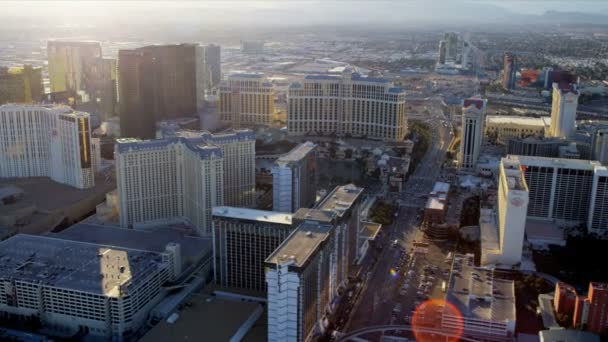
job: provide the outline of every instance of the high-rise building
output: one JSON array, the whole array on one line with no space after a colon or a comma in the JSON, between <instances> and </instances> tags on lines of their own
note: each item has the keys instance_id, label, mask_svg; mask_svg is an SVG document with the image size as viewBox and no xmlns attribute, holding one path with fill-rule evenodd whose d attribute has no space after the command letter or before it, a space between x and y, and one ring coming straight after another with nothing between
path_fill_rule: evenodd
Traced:
<instances>
[{"instance_id":1,"label":"high-rise building","mask_svg":"<svg viewBox=\"0 0 608 342\"><path fill-rule=\"evenodd\" d=\"M261 74L238 74L229 76L227 80L222 81L219 87L219 95L220 97L218 111L222 122L229 124L236 129L243 127L268 126L272 123L275 108L274 103L275 91L273 85Z\"/></svg>"},{"instance_id":2,"label":"high-rise building","mask_svg":"<svg viewBox=\"0 0 608 342\"><path fill-rule=\"evenodd\" d=\"M608 283L590 282L587 297L582 296L578 296L575 305L573 321L575 327L578 327L601 335L607 332L608 326Z\"/></svg>"},{"instance_id":3,"label":"high-rise building","mask_svg":"<svg viewBox=\"0 0 608 342\"><path fill-rule=\"evenodd\" d=\"M503 63L503 76L502 85L504 89L511 90L515 88L516 80L516 58L514 54L510 53L505 53Z\"/></svg>"},{"instance_id":4,"label":"high-rise building","mask_svg":"<svg viewBox=\"0 0 608 342\"><path fill-rule=\"evenodd\" d=\"M219 45L209 44L204 47L205 58L205 62L209 71L210 77L210 82L213 87L219 85L222 78L221 73L221 48Z\"/></svg>"},{"instance_id":5,"label":"high-rise building","mask_svg":"<svg viewBox=\"0 0 608 342\"><path fill-rule=\"evenodd\" d=\"M84 61L89 58L98 58L102 57L101 46L99 42L79 42L57 41L49 41L47 45L48 69L50 81L51 92L67 92L74 95L83 90L84 68Z\"/></svg>"},{"instance_id":6,"label":"high-rise building","mask_svg":"<svg viewBox=\"0 0 608 342\"><path fill-rule=\"evenodd\" d=\"M405 110L405 91L398 87L394 87L390 82L381 78L365 77L347 70L342 76L324 75L310 75L305 77L302 82L297 82L290 85L288 91L287 128L290 135L327 134L350 135L390 141L402 141L407 133L407 118Z\"/></svg>"},{"instance_id":7,"label":"high-rise building","mask_svg":"<svg viewBox=\"0 0 608 342\"><path fill-rule=\"evenodd\" d=\"M265 296L266 292L266 286L264 270L264 262L271 254L291 233L296 228L292 223L292 214L223 206L213 208L214 269L214 278L217 285L227 288L245 290Z\"/></svg>"},{"instance_id":8,"label":"high-rise building","mask_svg":"<svg viewBox=\"0 0 608 342\"><path fill-rule=\"evenodd\" d=\"M335 233L332 225L318 222L304 222L266 259L265 268L265 274L268 291L267 297L268 313L268 342L297 342L310 340L320 332L320 324L327 317L326 309L334 298L329 291L336 288L336 284L332 284L332 278L335 272L335 261L332 262L332 256L339 252L337 245Z\"/></svg>"},{"instance_id":9,"label":"high-rise building","mask_svg":"<svg viewBox=\"0 0 608 342\"><path fill-rule=\"evenodd\" d=\"M241 41L241 44L240 49L242 53L247 54L258 54L263 52L265 43L264 41L252 40L247 40L245 41Z\"/></svg>"},{"instance_id":10,"label":"high-rise building","mask_svg":"<svg viewBox=\"0 0 608 342\"><path fill-rule=\"evenodd\" d=\"M202 142L198 139L176 138L143 141L132 139L118 139L115 148L115 152L120 226L130 227L135 224L172 218L186 218L195 226L200 234L211 234L211 207L223 205L224 176L224 163L221 148Z\"/></svg>"},{"instance_id":11,"label":"high-rise building","mask_svg":"<svg viewBox=\"0 0 608 342\"><path fill-rule=\"evenodd\" d=\"M444 35L444 39L446 46L446 61L456 62L457 61L457 57L459 45L459 37L458 33L454 32L446 32Z\"/></svg>"},{"instance_id":12,"label":"high-rise building","mask_svg":"<svg viewBox=\"0 0 608 342\"><path fill-rule=\"evenodd\" d=\"M565 283L560 281L556 283L555 287L554 304L554 309L556 313L565 313L571 315L574 313L576 300L578 295L574 287Z\"/></svg>"},{"instance_id":13,"label":"high-rise building","mask_svg":"<svg viewBox=\"0 0 608 342\"><path fill-rule=\"evenodd\" d=\"M33 103L41 101L43 93L42 77L41 68L36 68L29 65L25 65L22 67L8 68L0 67L0 104L11 103Z\"/></svg>"},{"instance_id":14,"label":"high-rise building","mask_svg":"<svg viewBox=\"0 0 608 342\"><path fill-rule=\"evenodd\" d=\"M193 115L197 113L197 88L197 49L195 44L181 44L179 45L168 45L148 46L132 50L120 50L118 60L121 136L126 137L137 137L145 139L153 138L155 134L155 121Z\"/></svg>"},{"instance_id":15,"label":"high-rise building","mask_svg":"<svg viewBox=\"0 0 608 342\"><path fill-rule=\"evenodd\" d=\"M117 63L116 59L103 58L99 57L88 58L83 61L83 89L86 93L88 102L92 102L96 105L104 120L117 115L118 113L118 95L117 72Z\"/></svg>"},{"instance_id":16,"label":"high-rise building","mask_svg":"<svg viewBox=\"0 0 608 342\"><path fill-rule=\"evenodd\" d=\"M211 144L221 148L224 162L224 205L238 207L248 207L250 208L255 206L255 134L250 130L243 130L229 131L216 134L212 134L204 131L189 131L185 130L169 131L165 130L162 134L162 138L180 137L206 144Z\"/></svg>"},{"instance_id":17,"label":"high-rise building","mask_svg":"<svg viewBox=\"0 0 608 342\"><path fill-rule=\"evenodd\" d=\"M551 117L550 136L565 138L569 137L574 133L575 129L576 114L577 110L579 93L576 84L554 83L553 85L552 102Z\"/></svg>"},{"instance_id":18,"label":"high-rise building","mask_svg":"<svg viewBox=\"0 0 608 342\"><path fill-rule=\"evenodd\" d=\"M0 177L49 177L54 181L82 189L94 187L94 167L89 117L88 113L74 111L70 108L63 106L21 105L1 105L0 110Z\"/></svg>"},{"instance_id":19,"label":"high-rise building","mask_svg":"<svg viewBox=\"0 0 608 342\"><path fill-rule=\"evenodd\" d=\"M278 159L272 167L273 183L273 211L292 213L296 211L300 208L309 208L315 203L316 199L317 171L317 145L311 142L307 142L297 146L288 153Z\"/></svg>"},{"instance_id":20,"label":"high-rise building","mask_svg":"<svg viewBox=\"0 0 608 342\"><path fill-rule=\"evenodd\" d=\"M509 155L506 159L519 163L522 167L529 193L529 201L527 214L529 218L552 220L566 224L579 224L585 222L595 222L587 229L608 229L603 222L602 214L591 209L591 203L601 211L604 206L602 202L606 195L602 183L607 169L596 161ZM595 217L594 212L601 215Z\"/></svg>"},{"instance_id":21,"label":"high-rise building","mask_svg":"<svg viewBox=\"0 0 608 342\"><path fill-rule=\"evenodd\" d=\"M195 48L195 55L196 89L196 104L197 112L200 113L204 110L205 106L205 96L207 91L211 89L211 82L210 78L211 76L209 68L205 59L205 47L198 45Z\"/></svg>"},{"instance_id":22,"label":"high-rise building","mask_svg":"<svg viewBox=\"0 0 608 342\"><path fill-rule=\"evenodd\" d=\"M528 201L528 188L519 163L503 158L500 164L500 170L498 192L497 198L498 204L498 213L497 217L498 221L500 254L499 263L507 265L514 265L521 262L525 230Z\"/></svg>"},{"instance_id":23,"label":"high-rise building","mask_svg":"<svg viewBox=\"0 0 608 342\"><path fill-rule=\"evenodd\" d=\"M447 49L447 45L446 41L442 40L441 39L439 46L439 63L441 64L445 64L446 62Z\"/></svg>"},{"instance_id":24,"label":"high-rise building","mask_svg":"<svg viewBox=\"0 0 608 342\"><path fill-rule=\"evenodd\" d=\"M483 138L485 117L487 100L478 98L471 98L464 100L463 107L460 150L459 157L459 164L461 169L470 170L475 169L479 155Z\"/></svg>"}]
</instances>

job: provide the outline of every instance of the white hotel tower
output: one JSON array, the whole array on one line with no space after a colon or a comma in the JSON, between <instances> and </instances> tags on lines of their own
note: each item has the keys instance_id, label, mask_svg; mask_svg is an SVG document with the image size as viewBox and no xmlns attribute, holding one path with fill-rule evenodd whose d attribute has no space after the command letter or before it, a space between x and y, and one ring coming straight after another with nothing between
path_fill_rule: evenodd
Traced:
<instances>
[{"instance_id":1,"label":"white hotel tower","mask_svg":"<svg viewBox=\"0 0 608 342\"><path fill-rule=\"evenodd\" d=\"M552 104L551 117L550 136L555 137L562 137L562 138L571 136L575 130L575 124L578 102L579 93L576 84L563 84L553 83Z\"/></svg>"},{"instance_id":2,"label":"white hotel tower","mask_svg":"<svg viewBox=\"0 0 608 342\"><path fill-rule=\"evenodd\" d=\"M89 113L77 112L66 106L24 105L9 104L0 106L0 177L49 177L54 181L82 189L94 187L94 176L95 166L99 159L99 149L93 145L90 133Z\"/></svg>"},{"instance_id":3,"label":"white hotel tower","mask_svg":"<svg viewBox=\"0 0 608 342\"><path fill-rule=\"evenodd\" d=\"M288 131L290 135L304 135L308 133L365 136L371 139L398 141L402 140L407 132L407 119L405 111L405 91L382 78L365 77L347 70L342 76L324 75L310 75L305 77L302 82L297 82L290 85L288 92Z\"/></svg>"},{"instance_id":4,"label":"white hotel tower","mask_svg":"<svg viewBox=\"0 0 608 342\"><path fill-rule=\"evenodd\" d=\"M174 218L186 218L196 227L200 234L211 234L211 208L223 204L223 181L224 167L221 149L197 139L175 138L157 140L119 139L115 147L115 152L120 224L124 227L129 227L135 224Z\"/></svg>"}]
</instances>

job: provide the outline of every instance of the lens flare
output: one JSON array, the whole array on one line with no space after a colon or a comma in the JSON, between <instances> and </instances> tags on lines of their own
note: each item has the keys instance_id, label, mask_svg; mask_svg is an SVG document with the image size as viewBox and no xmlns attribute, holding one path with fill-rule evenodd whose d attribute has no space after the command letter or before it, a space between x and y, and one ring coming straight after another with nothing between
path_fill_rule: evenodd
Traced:
<instances>
[{"instance_id":1,"label":"lens flare","mask_svg":"<svg viewBox=\"0 0 608 342\"><path fill-rule=\"evenodd\" d=\"M442 341L457 342L462 337L464 324L463 323L463 318L459 310L452 304L440 299L433 299L424 302L417 307L412 318L412 326L417 342L437 342ZM441 336L423 331L428 328L433 329L439 329L445 334L449 335L450 337ZM449 320L442 324L442 318Z\"/></svg>"},{"instance_id":2,"label":"lens flare","mask_svg":"<svg viewBox=\"0 0 608 342\"><path fill-rule=\"evenodd\" d=\"M398 275L397 269L396 271L394 268L391 268L389 271L390 275L393 277L397 277Z\"/></svg>"}]
</instances>

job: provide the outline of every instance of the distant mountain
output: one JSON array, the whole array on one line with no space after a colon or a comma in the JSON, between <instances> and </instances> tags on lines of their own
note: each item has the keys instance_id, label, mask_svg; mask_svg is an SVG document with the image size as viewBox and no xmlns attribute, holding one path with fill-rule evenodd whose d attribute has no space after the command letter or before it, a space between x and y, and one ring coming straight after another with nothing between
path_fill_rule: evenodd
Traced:
<instances>
[{"instance_id":1,"label":"distant mountain","mask_svg":"<svg viewBox=\"0 0 608 342\"><path fill-rule=\"evenodd\" d=\"M578 12L568 12L552 11L548 11L543 14L539 17L542 21L563 24L577 24L608 25L608 15L595 14Z\"/></svg>"}]
</instances>

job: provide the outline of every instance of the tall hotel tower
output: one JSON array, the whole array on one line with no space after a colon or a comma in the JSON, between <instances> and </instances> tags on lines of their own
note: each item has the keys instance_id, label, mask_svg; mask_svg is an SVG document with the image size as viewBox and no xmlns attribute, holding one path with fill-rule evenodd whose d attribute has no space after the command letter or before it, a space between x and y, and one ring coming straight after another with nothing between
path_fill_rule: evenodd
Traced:
<instances>
[{"instance_id":1,"label":"tall hotel tower","mask_svg":"<svg viewBox=\"0 0 608 342\"><path fill-rule=\"evenodd\" d=\"M552 104L551 117L550 136L564 138L570 137L575 132L575 124L579 93L577 89L577 84L573 83L553 83Z\"/></svg>"},{"instance_id":2,"label":"tall hotel tower","mask_svg":"<svg viewBox=\"0 0 608 342\"><path fill-rule=\"evenodd\" d=\"M476 166L480 151L484 130L484 124L487 100L476 98L472 98L464 100L463 107L460 150L459 157L459 164L461 169L469 170L473 170Z\"/></svg>"},{"instance_id":3,"label":"tall hotel tower","mask_svg":"<svg viewBox=\"0 0 608 342\"><path fill-rule=\"evenodd\" d=\"M220 84L219 89L219 94L220 98L218 111L222 122L229 124L235 129L238 129L246 127L267 126L271 124L274 113L274 98L275 94L273 85L260 74L237 74L231 76Z\"/></svg>"},{"instance_id":4,"label":"tall hotel tower","mask_svg":"<svg viewBox=\"0 0 608 342\"><path fill-rule=\"evenodd\" d=\"M97 156L94 151L100 151L92 146L88 113L74 111L66 106L18 105L2 105L0 109L0 177L49 177L54 181L82 189L94 187L94 174Z\"/></svg>"},{"instance_id":5,"label":"tall hotel tower","mask_svg":"<svg viewBox=\"0 0 608 342\"><path fill-rule=\"evenodd\" d=\"M202 235L211 233L211 208L223 204L223 160L221 148L193 139L177 137L167 139L157 140L119 139L115 147L117 182L119 197L119 215L121 227L130 227L134 224L179 217L188 219Z\"/></svg>"}]
</instances>

